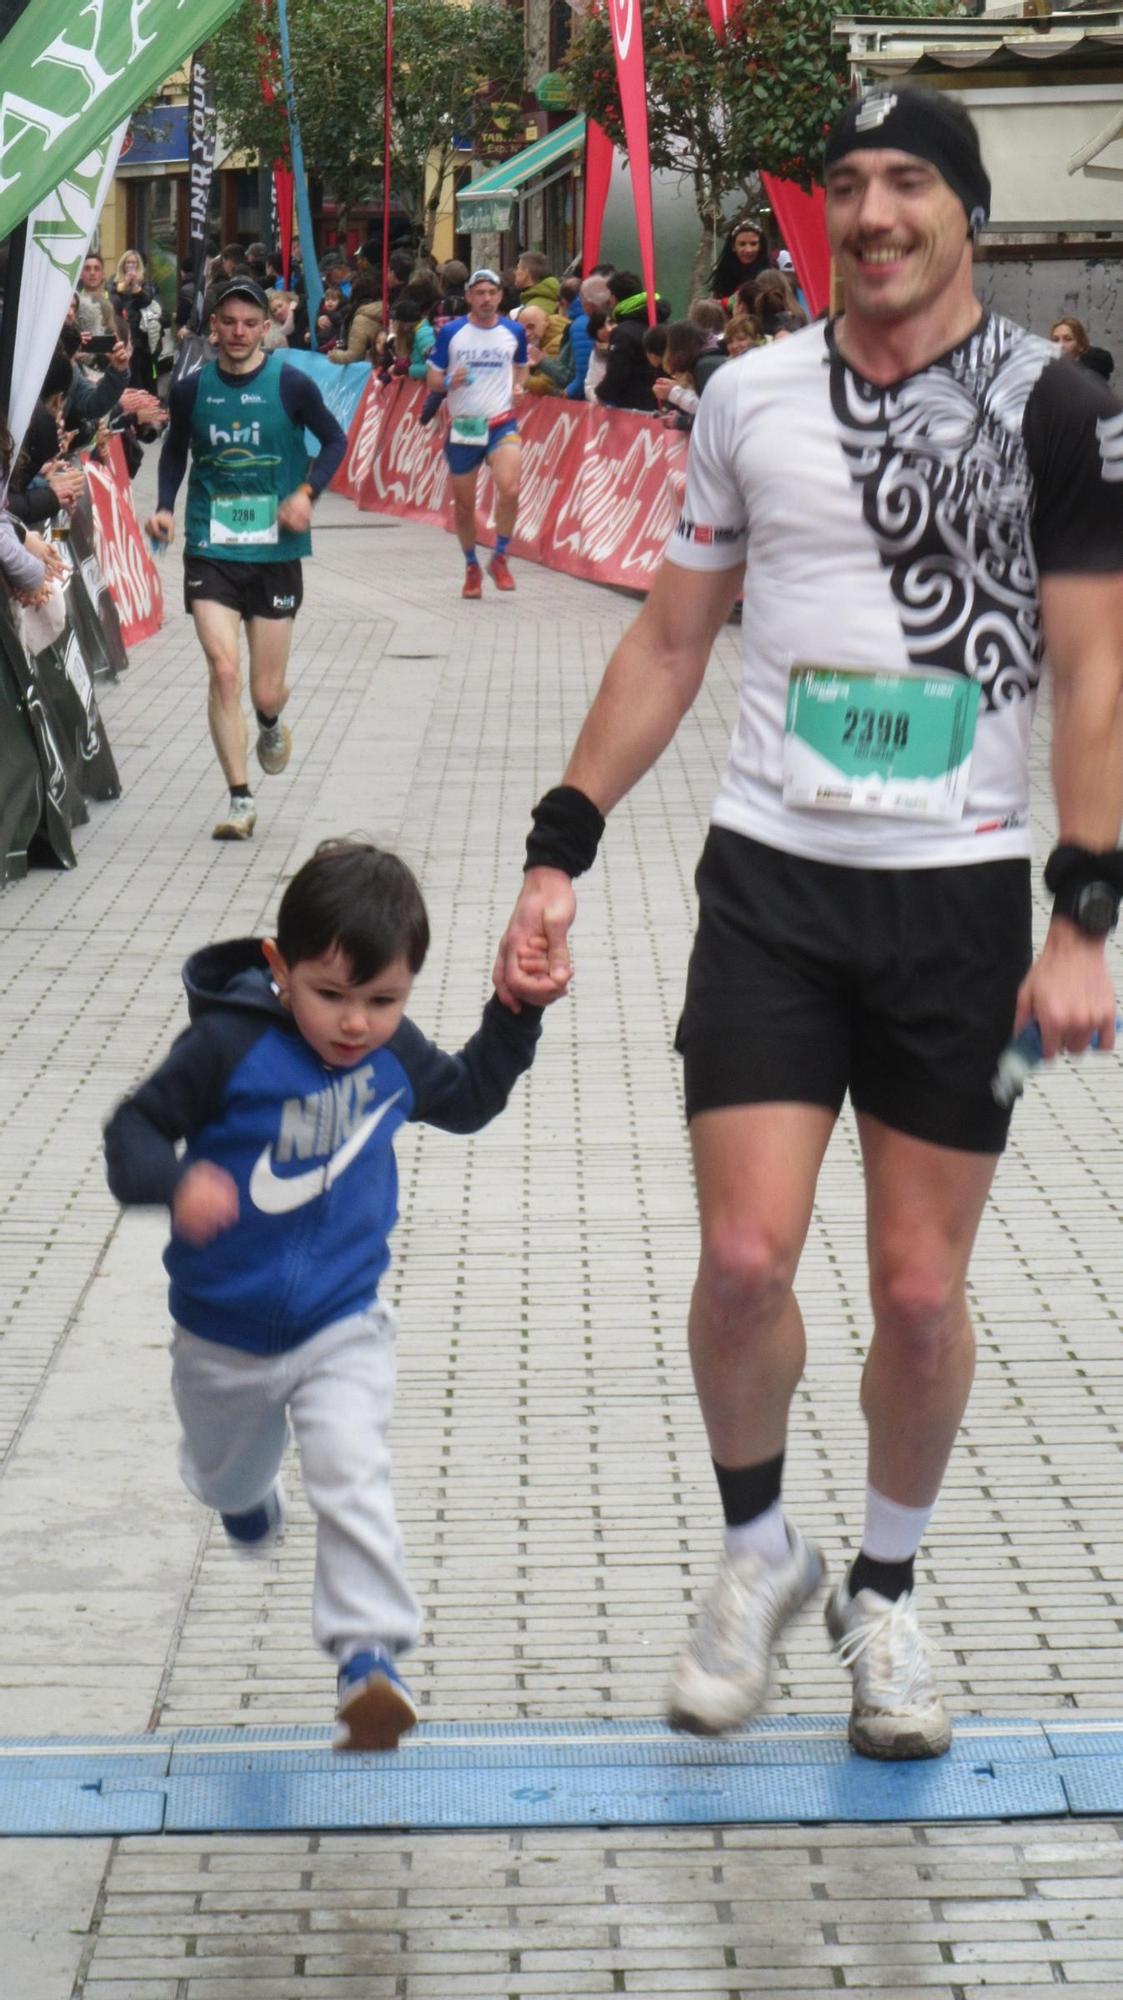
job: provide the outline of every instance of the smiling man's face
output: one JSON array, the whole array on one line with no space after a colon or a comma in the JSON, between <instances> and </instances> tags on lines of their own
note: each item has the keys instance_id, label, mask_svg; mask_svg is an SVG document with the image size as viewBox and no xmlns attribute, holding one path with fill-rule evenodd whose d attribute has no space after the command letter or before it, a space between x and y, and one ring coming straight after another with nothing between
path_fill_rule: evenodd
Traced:
<instances>
[{"instance_id":1,"label":"smiling man's face","mask_svg":"<svg viewBox=\"0 0 1123 2000\"><path fill-rule=\"evenodd\" d=\"M888 149L862 149L847 154L826 171L826 222L832 250L845 290L846 310L875 320L894 321L920 313L946 290L960 268L969 239L963 205L933 165L915 155Z\"/></svg>"}]
</instances>

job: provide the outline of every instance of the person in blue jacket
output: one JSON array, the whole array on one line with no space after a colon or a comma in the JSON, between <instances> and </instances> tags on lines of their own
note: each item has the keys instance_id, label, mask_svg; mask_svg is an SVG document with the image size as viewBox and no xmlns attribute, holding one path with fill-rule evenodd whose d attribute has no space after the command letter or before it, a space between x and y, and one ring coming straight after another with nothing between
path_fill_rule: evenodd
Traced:
<instances>
[{"instance_id":1,"label":"person in blue jacket","mask_svg":"<svg viewBox=\"0 0 1123 2000\"><path fill-rule=\"evenodd\" d=\"M163 1063L113 1114L104 1133L109 1186L122 1204L168 1205L173 1228L164 1257L173 1322L172 1388L181 1427L180 1471L190 1492L220 1513L228 1539L245 1552L261 1553L279 1537L285 1516L280 1470L291 1427L300 1449L303 1484L317 1519L312 1633L338 1669L337 1748L391 1750L418 1717L396 1661L418 1638L419 1608L404 1571L386 1444L395 1373L395 1319L379 1297L399 1200L393 1137L406 1121L423 1121L456 1133L475 1133L499 1113L536 1052L541 1010L511 1011L492 995L474 1035L455 1056L439 1050L404 1016L413 980L427 956L430 926L418 883L401 859L360 841L324 841L291 880L280 904L276 938L228 940L195 953L183 968L191 1021Z\"/></svg>"}]
</instances>

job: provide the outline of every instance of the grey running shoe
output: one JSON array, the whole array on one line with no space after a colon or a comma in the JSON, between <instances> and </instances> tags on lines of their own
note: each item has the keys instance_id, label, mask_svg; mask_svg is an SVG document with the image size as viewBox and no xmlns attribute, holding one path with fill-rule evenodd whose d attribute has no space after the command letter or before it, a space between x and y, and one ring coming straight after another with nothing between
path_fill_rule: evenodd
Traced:
<instances>
[{"instance_id":1,"label":"grey running shoe","mask_svg":"<svg viewBox=\"0 0 1123 2000\"><path fill-rule=\"evenodd\" d=\"M230 841L251 839L256 822L256 807L252 797L231 795L226 813L214 826L212 836L216 840Z\"/></svg>"},{"instance_id":2,"label":"grey running shoe","mask_svg":"<svg viewBox=\"0 0 1123 2000\"><path fill-rule=\"evenodd\" d=\"M839 1659L852 1675L853 1691L849 1736L853 1748L861 1754L876 1759L899 1760L935 1757L946 1753L951 1741L951 1724L930 1668L930 1646L920 1629L912 1592L892 1601L867 1587L851 1598L845 1581L834 1590L825 1609L826 1626Z\"/></svg>"},{"instance_id":3,"label":"grey running shoe","mask_svg":"<svg viewBox=\"0 0 1123 2000\"><path fill-rule=\"evenodd\" d=\"M675 1665L668 1705L670 1727L698 1734L718 1734L744 1724L759 1712L767 1697L772 1654L783 1629L816 1590L825 1575L821 1553L788 1524L789 1554L785 1562L772 1566L750 1552L734 1559L724 1554L684 1653Z\"/></svg>"},{"instance_id":4,"label":"grey running shoe","mask_svg":"<svg viewBox=\"0 0 1123 2000\"><path fill-rule=\"evenodd\" d=\"M276 775L285 768L291 756L292 736L290 729L279 719L268 728L259 727L256 748L257 757L263 771L268 775Z\"/></svg>"}]
</instances>

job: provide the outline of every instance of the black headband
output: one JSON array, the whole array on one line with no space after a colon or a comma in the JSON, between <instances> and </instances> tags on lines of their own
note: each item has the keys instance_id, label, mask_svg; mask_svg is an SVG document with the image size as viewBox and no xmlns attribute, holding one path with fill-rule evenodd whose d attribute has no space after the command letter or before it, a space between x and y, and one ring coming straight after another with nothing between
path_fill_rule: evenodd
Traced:
<instances>
[{"instance_id":1,"label":"black headband","mask_svg":"<svg viewBox=\"0 0 1123 2000\"><path fill-rule=\"evenodd\" d=\"M823 161L827 170L853 151L869 149L894 149L922 159L936 168L963 206L972 233L988 221L992 187L981 157L977 131L967 115L957 107L953 109L940 93L913 87L879 90L849 104L827 140Z\"/></svg>"}]
</instances>

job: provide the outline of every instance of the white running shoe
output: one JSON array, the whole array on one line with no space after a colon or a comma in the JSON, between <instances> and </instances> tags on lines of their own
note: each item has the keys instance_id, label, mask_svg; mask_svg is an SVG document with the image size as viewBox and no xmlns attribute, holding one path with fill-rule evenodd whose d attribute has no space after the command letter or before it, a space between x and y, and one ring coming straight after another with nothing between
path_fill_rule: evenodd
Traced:
<instances>
[{"instance_id":1,"label":"white running shoe","mask_svg":"<svg viewBox=\"0 0 1123 2000\"><path fill-rule=\"evenodd\" d=\"M789 1556L781 1565L767 1564L751 1551L735 1558L724 1553L685 1650L675 1665L668 1703L668 1720L672 1728L699 1734L718 1734L746 1723L760 1711L767 1697L772 1654L783 1629L816 1590L825 1575L821 1553L788 1524Z\"/></svg>"},{"instance_id":2,"label":"white running shoe","mask_svg":"<svg viewBox=\"0 0 1123 2000\"><path fill-rule=\"evenodd\" d=\"M905 1760L940 1756L950 1748L952 1727L931 1670L931 1647L920 1629L912 1592L892 1601L867 1587L851 1597L845 1580L832 1593L825 1610L826 1625L839 1660L850 1671L854 1688L848 1738L861 1755L886 1760Z\"/></svg>"},{"instance_id":3,"label":"white running shoe","mask_svg":"<svg viewBox=\"0 0 1123 2000\"><path fill-rule=\"evenodd\" d=\"M214 825L212 839L225 841L246 840L252 837L256 821L256 808L252 796L231 795L225 815Z\"/></svg>"},{"instance_id":4,"label":"white running shoe","mask_svg":"<svg viewBox=\"0 0 1123 2000\"><path fill-rule=\"evenodd\" d=\"M288 726L278 719L268 728L259 726L256 748L257 757L263 771L269 775L279 774L286 766L290 759L292 746L292 735Z\"/></svg>"}]
</instances>

